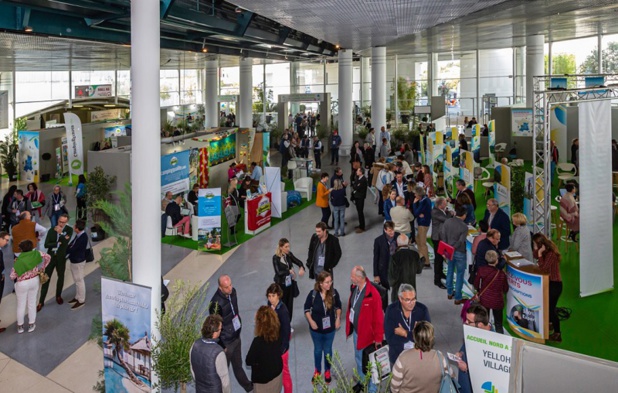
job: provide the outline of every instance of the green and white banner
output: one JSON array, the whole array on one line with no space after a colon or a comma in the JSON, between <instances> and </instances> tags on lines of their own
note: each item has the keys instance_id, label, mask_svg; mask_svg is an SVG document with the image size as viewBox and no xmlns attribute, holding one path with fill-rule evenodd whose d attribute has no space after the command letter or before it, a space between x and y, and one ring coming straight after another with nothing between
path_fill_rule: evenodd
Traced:
<instances>
[{"instance_id":1,"label":"green and white banner","mask_svg":"<svg viewBox=\"0 0 618 393\"><path fill-rule=\"evenodd\" d=\"M81 121L78 116L72 113L64 113L66 134L68 149L69 174L79 175L84 173L84 164L82 138L82 126Z\"/></svg>"},{"instance_id":2,"label":"green and white banner","mask_svg":"<svg viewBox=\"0 0 618 393\"><path fill-rule=\"evenodd\" d=\"M464 325L464 333L467 361L471 382L472 390L476 392L498 393L508 393L511 365L511 361L513 356L512 345L512 337L472 326Z\"/></svg>"}]
</instances>

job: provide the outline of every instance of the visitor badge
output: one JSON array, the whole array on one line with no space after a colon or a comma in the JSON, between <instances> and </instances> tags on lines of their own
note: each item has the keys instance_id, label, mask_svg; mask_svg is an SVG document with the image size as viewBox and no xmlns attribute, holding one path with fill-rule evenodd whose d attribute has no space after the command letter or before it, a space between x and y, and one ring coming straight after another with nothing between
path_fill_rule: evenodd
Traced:
<instances>
[{"instance_id":1,"label":"visitor badge","mask_svg":"<svg viewBox=\"0 0 618 393\"><path fill-rule=\"evenodd\" d=\"M354 309L352 309L350 310L349 319L350 323L354 323L354 317L355 313Z\"/></svg>"},{"instance_id":2,"label":"visitor badge","mask_svg":"<svg viewBox=\"0 0 618 393\"><path fill-rule=\"evenodd\" d=\"M59 211L60 209L60 204L55 204L54 207L54 211Z\"/></svg>"},{"instance_id":3,"label":"visitor badge","mask_svg":"<svg viewBox=\"0 0 618 393\"><path fill-rule=\"evenodd\" d=\"M234 331L238 331L241 327L241 324L240 319L238 315L234 316L234 317L232 321L234 329Z\"/></svg>"},{"instance_id":4,"label":"visitor badge","mask_svg":"<svg viewBox=\"0 0 618 393\"><path fill-rule=\"evenodd\" d=\"M331 321L330 317L326 317L322 318L322 327L323 329L327 329L331 328Z\"/></svg>"},{"instance_id":5,"label":"visitor badge","mask_svg":"<svg viewBox=\"0 0 618 393\"><path fill-rule=\"evenodd\" d=\"M285 279L285 285L286 287L290 287L292 284L292 277L291 275L287 275Z\"/></svg>"},{"instance_id":6,"label":"visitor badge","mask_svg":"<svg viewBox=\"0 0 618 393\"><path fill-rule=\"evenodd\" d=\"M323 267L325 263L325 257L323 256L319 256L318 259L318 265L319 267Z\"/></svg>"},{"instance_id":7,"label":"visitor badge","mask_svg":"<svg viewBox=\"0 0 618 393\"><path fill-rule=\"evenodd\" d=\"M404 344L404 350L411 349L415 348L414 347L414 343L411 341L409 341Z\"/></svg>"}]
</instances>

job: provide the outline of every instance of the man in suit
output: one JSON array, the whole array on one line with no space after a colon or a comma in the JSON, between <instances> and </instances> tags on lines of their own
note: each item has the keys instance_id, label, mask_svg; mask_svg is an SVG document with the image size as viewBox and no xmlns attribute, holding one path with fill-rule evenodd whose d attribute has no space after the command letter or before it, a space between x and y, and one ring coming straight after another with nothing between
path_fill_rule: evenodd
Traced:
<instances>
[{"instance_id":1,"label":"man in suit","mask_svg":"<svg viewBox=\"0 0 618 393\"><path fill-rule=\"evenodd\" d=\"M2 295L4 290L5 279L4 272L5 267L4 263L2 247L3 249L8 243L10 239L9 233L5 231L1 231L0 234L0 304L2 299ZM0 329L0 333L4 332L7 329L3 327Z\"/></svg>"},{"instance_id":2,"label":"man in suit","mask_svg":"<svg viewBox=\"0 0 618 393\"><path fill-rule=\"evenodd\" d=\"M501 209L499 208L497 200L492 198L487 201L486 209L484 218L488 223L490 229L495 229L499 231L502 236L498 245L498 249L501 251L507 250L510 244L509 242L509 238L511 234L511 225L509 216Z\"/></svg>"},{"instance_id":3,"label":"man in suit","mask_svg":"<svg viewBox=\"0 0 618 393\"><path fill-rule=\"evenodd\" d=\"M69 243L66 250L66 254L71 264L70 265L71 272L76 288L76 296L68 303L73 304L70 310L75 310L84 306L85 302L86 292L84 278L84 271L86 260L86 251L88 247L88 235L85 231L85 221L81 220L77 220L74 227L75 236Z\"/></svg>"},{"instance_id":4,"label":"man in suit","mask_svg":"<svg viewBox=\"0 0 618 393\"><path fill-rule=\"evenodd\" d=\"M51 256L51 260L44 272L51 278L55 269L57 273L56 294L56 302L61 306L64 302L61 296L63 288L66 265L66 255L69 242L73 233L73 229L67 225L69 218L67 214L64 214L59 217L57 226L48 231L46 236L44 245L47 250L47 253ZM44 284L42 285L41 292L37 308L37 312L43 308L50 283L50 279Z\"/></svg>"},{"instance_id":5,"label":"man in suit","mask_svg":"<svg viewBox=\"0 0 618 393\"><path fill-rule=\"evenodd\" d=\"M365 230L364 203L366 198L368 185L366 177L364 175L364 169L359 167L356 171L356 175L352 183L352 199L355 204L359 219L359 225L356 229L356 233L363 233Z\"/></svg>"},{"instance_id":6,"label":"man in suit","mask_svg":"<svg viewBox=\"0 0 618 393\"><path fill-rule=\"evenodd\" d=\"M436 199L434 207L432 210L431 218L432 226L432 233L431 237L434 249L435 260L434 261L434 284L443 290L447 288L441 283L441 279L445 277L443 270L443 266L444 258L437 251L439 241L441 240L440 235L442 226L447 219L453 217L453 213L447 210L447 204L445 199L441 197Z\"/></svg>"},{"instance_id":7,"label":"man in suit","mask_svg":"<svg viewBox=\"0 0 618 393\"><path fill-rule=\"evenodd\" d=\"M374 282L380 283L386 290L390 289L388 277L389 265L392 257L397 250L397 239L401 233L395 231L393 221L386 221L383 225L383 233L374 240L373 255L374 255L373 260Z\"/></svg>"}]
</instances>

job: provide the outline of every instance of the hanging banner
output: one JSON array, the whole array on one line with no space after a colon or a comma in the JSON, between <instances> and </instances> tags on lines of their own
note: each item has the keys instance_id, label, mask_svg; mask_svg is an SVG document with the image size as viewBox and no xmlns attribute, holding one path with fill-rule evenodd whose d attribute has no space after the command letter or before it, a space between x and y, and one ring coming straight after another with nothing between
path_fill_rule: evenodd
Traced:
<instances>
[{"instance_id":1,"label":"hanging banner","mask_svg":"<svg viewBox=\"0 0 618 393\"><path fill-rule=\"evenodd\" d=\"M475 392L500 393L509 393L509 388L510 374L513 355L513 340L510 336L466 325L463 325L468 369L471 381L472 389Z\"/></svg>"},{"instance_id":2,"label":"hanging banner","mask_svg":"<svg viewBox=\"0 0 618 393\"><path fill-rule=\"evenodd\" d=\"M124 393L146 391L150 391L152 362L151 361L151 288L101 277L102 327L104 362L105 388L107 393Z\"/></svg>"},{"instance_id":3,"label":"hanging banner","mask_svg":"<svg viewBox=\"0 0 618 393\"><path fill-rule=\"evenodd\" d=\"M495 143L496 139L495 138L496 136L495 131L496 133L495 126L495 120L491 120L488 124L488 142L489 158L489 162L488 167L494 167L495 163Z\"/></svg>"},{"instance_id":4,"label":"hanging banner","mask_svg":"<svg viewBox=\"0 0 618 393\"><path fill-rule=\"evenodd\" d=\"M39 183L39 132L35 131L18 131L19 161L19 179L23 181Z\"/></svg>"},{"instance_id":5,"label":"hanging banner","mask_svg":"<svg viewBox=\"0 0 618 393\"><path fill-rule=\"evenodd\" d=\"M511 109L512 123L512 136L532 136L533 110L528 108L522 108L518 109Z\"/></svg>"},{"instance_id":6,"label":"hanging banner","mask_svg":"<svg viewBox=\"0 0 618 393\"><path fill-rule=\"evenodd\" d=\"M480 163L480 145L481 127L479 124L475 124L472 128L471 146L470 147L473 154L474 160L475 162Z\"/></svg>"},{"instance_id":7,"label":"hanging banner","mask_svg":"<svg viewBox=\"0 0 618 393\"><path fill-rule=\"evenodd\" d=\"M566 154L568 148L567 133L567 110L565 105L551 105L550 122L549 124L550 128L550 139L555 142L559 152L563 152L560 162L566 162L569 155Z\"/></svg>"},{"instance_id":8,"label":"hanging banner","mask_svg":"<svg viewBox=\"0 0 618 393\"><path fill-rule=\"evenodd\" d=\"M497 164L494 169L494 194L495 198L498 202L498 206L510 217L511 215L510 211L511 199L511 177L510 166L502 164Z\"/></svg>"},{"instance_id":9,"label":"hanging banner","mask_svg":"<svg viewBox=\"0 0 618 393\"><path fill-rule=\"evenodd\" d=\"M8 90L0 90L0 129L8 128L9 122L9 94Z\"/></svg>"},{"instance_id":10,"label":"hanging banner","mask_svg":"<svg viewBox=\"0 0 618 393\"><path fill-rule=\"evenodd\" d=\"M245 232L248 234L254 235L270 227L271 223L271 194L269 191L268 193L246 200L245 219Z\"/></svg>"},{"instance_id":11,"label":"hanging banner","mask_svg":"<svg viewBox=\"0 0 618 393\"><path fill-rule=\"evenodd\" d=\"M174 195L187 193L190 189L189 179L190 161L190 150L186 150L166 155L161 157L161 199L165 197L166 192L171 191Z\"/></svg>"},{"instance_id":12,"label":"hanging banner","mask_svg":"<svg viewBox=\"0 0 618 393\"><path fill-rule=\"evenodd\" d=\"M460 178L464 180L466 184L467 188L468 188L474 191L474 161L472 152L470 152L463 150L465 151L461 151L460 158Z\"/></svg>"},{"instance_id":13,"label":"hanging banner","mask_svg":"<svg viewBox=\"0 0 618 393\"><path fill-rule=\"evenodd\" d=\"M217 251L221 250L221 233L222 219L221 221L222 207L221 188L209 188L207 189L199 189L198 194L198 251Z\"/></svg>"},{"instance_id":14,"label":"hanging banner","mask_svg":"<svg viewBox=\"0 0 618 393\"><path fill-rule=\"evenodd\" d=\"M207 188L209 183L209 177L208 154L208 148L199 148L199 188Z\"/></svg>"},{"instance_id":15,"label":"hanging banner","mask_svg":"<svg viewBox=\"0 0 618 393\"><path fill-rule=\"evenodd\" d=\"M262 147L263 151L262 156L263 166L265 167L270 166L270 133L268 132L264 132L263 134L262 132L263 143Z\"/></svg>"},{"instance_id":16,"label":"hanging banner","mask_svg":"<svg viewBox=\"0 0 618 393\"><path fill-rule=\"evenodd\" d=\"M444 146L444 174L445 192L447 198L453 198L455 194L454 193L454 188L453 183L454 177L453 158L452 151L451 142L447 142Z\"/></svg>"},{"instance_id":17,"label":"hanging banner","mask_svg":"<svg viewBox=\"0 0 618 393\"><path fill-rule=\"evenodd\" d=\"M579 190L580 208L579 214L580 222L580 261L579 265L580 277L580 296L589 296L614 289L614 281L613 230L612 177L612 144L610 143L612 136L611 100L607 100L579 103Z\"/></svg>"},{"instance_id":18,"label":"hanging banner","mask_svg":"<svg viewBox=\"0 0 618 393\"><path fill-rule=\"evenodd\" d=\"M112 84L105 84L103 85L84 85L74 86L75 98L89 98L108 97L112 96Z\"/></svg>"},{"instance_id":19,"label":"hanging banner","mask_svg":"<svg viewBox=\"0 0 618 393\"><path fill-rule=\"evenodd\" d=\"M506 307L507 321L511 329L521 337L531 341L543 343L548 334L549 283L549 276L541 274L537 267L529 261L517 259L516 261L520 267L516 267L508 262L506 272L509 289L506 295Z\"/></svg>"},{"instance_id":20,"label":"hanging banner","mask_svg":"<svg viewBox=\"0 0 618 393\"><path fill-rule=\"evenodd\" d=\"M69 172L70 174L79 175L84 173L84 165L82 141L82 126L81 121L78 116L72 113L64 113L66 133L68 148Z\"/></svg>"},{"instance_id":21,"label":"hanging banner","mask_svg":"<svg viewBox=\"0 0 618 393\"><path fill-rule=\"evenodd\" d=\"M217 140L211 140L208 147L209 153L209 166L213 166L226 161L232 160L236 158L236 133L232 134Z\"/></svg>"}]
</instances>

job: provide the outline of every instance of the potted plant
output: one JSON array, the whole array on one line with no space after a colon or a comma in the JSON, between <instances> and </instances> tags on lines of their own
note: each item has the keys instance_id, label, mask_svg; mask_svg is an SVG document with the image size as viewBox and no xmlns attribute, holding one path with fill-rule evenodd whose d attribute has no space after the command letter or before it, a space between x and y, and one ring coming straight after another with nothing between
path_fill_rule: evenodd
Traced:
<instances>
[{"instance_id":1,"label":"potted plant","mask_svg":"<svg viewBox=\"0 0 618 393\"><path fill-rule=\"evenodd\" d=\"M111 196L111 189L116 180L116 176L108 176L101 167L97 166L94 171L88 174L86 186L87 192L87 204L88 208L91 212L92 217L95 224L91 229L93 239L101 240L106 236L99 222L104 221L109 223L109 216L101 209L97 207L100 200L101 201L108 201Z\"/></svg>"},{"instance_id":2,"label":"potted plant","mask_svg":"<svg viewBox=\"0 0 618 393\"><path fill-rule=\"evenodd\" d=\"M397 95L398 107L400 111L401 120L403 124L408 124L410 116L415 104L416 94L416 83L414 82L409 83L405 78L399 77L397 81Z\"/></svg>"},{"instance_id":3,"label":"potted plant","mask_svg":"<svg viewBox=\"0 0 618 393\"><path fill-rule=\"evenodd\" d=\"M14 181L17 180L18 164L17 158L18 150L18 131L25 130L27 126L27 122L25 117L15 119L15 124L13 130L6 136L4 141L0 143L0 161L5 170L10 181Z\"/></svg>"}]
</instances>

